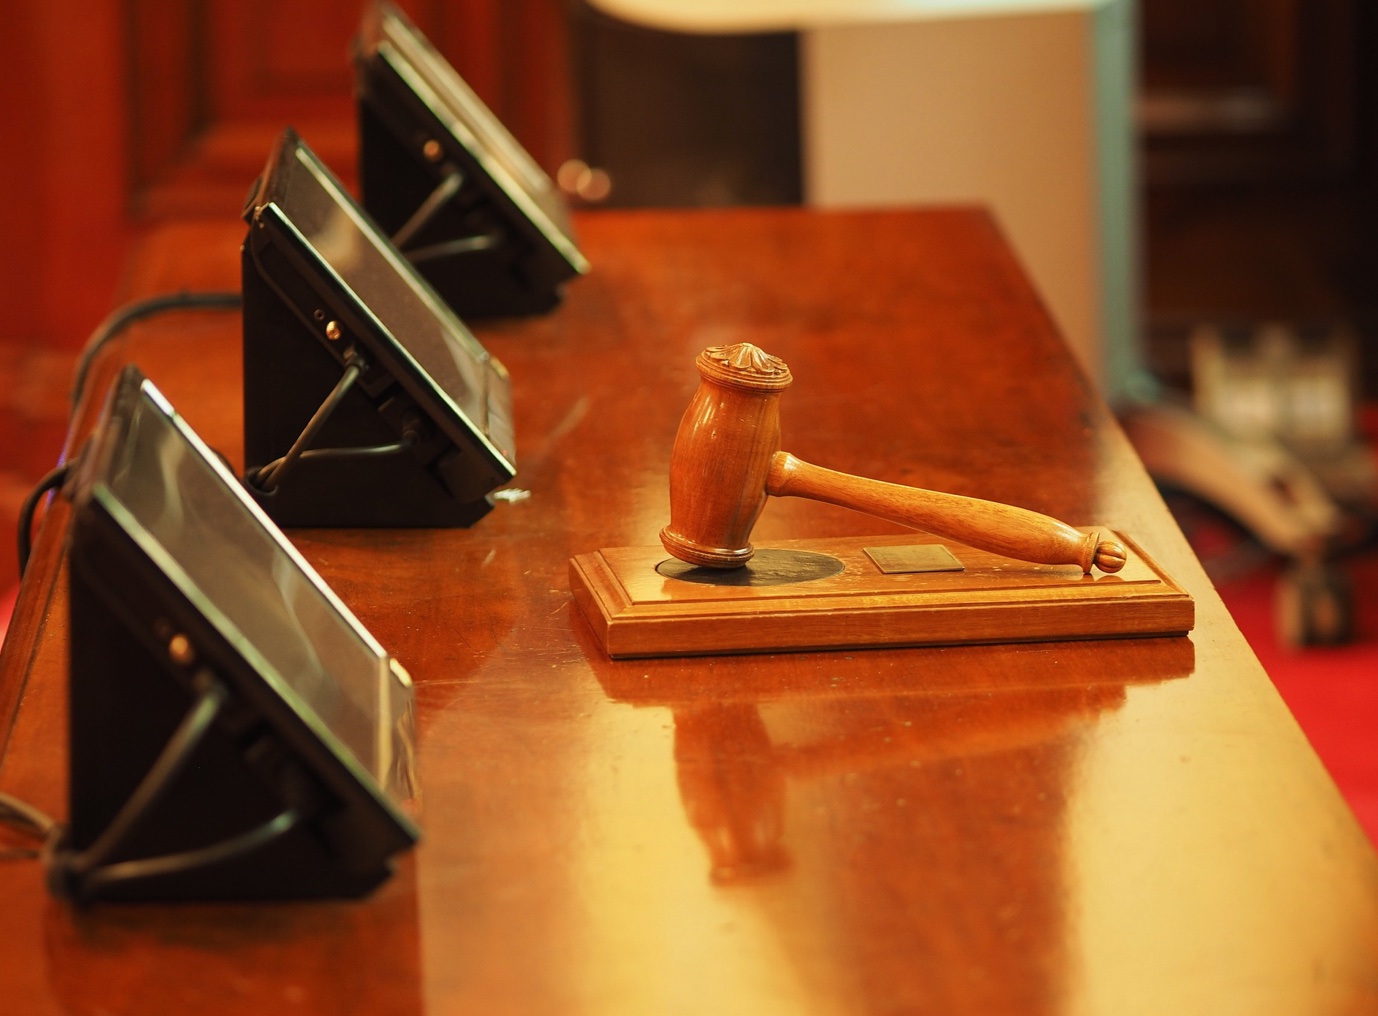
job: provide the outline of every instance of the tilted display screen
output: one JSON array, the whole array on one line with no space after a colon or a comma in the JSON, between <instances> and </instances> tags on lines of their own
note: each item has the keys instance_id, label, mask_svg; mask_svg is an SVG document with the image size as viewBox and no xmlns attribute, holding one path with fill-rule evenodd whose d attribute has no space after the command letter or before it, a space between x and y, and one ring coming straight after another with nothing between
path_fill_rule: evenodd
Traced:
<instances>
[{"instance_id":1,"label":"tilted display screen","mask_svg":"<svg viewBox=\"0 0 1378 1016\"><path fill-rule=\"evenodd\" d=\"M385 366L455 442L480 453L499 482L516 474L509 375L372 223L360 207L294 131L288 129L280 139L245 213L255 226L248 239L255 253L265 244L280 244L298 272L315 285L331 289L330 299L347 302L349 312L363 324L357 336L378 362ZM299 304L295 307L312 328L321 329L309 320L312 309Z\"/></svg>"},{"instance_id":2,"label":"tilted display screen","mask_svg":"<svg viewBox=\"0 0 1378 1016\"><path fill-rule=\"evenodd\" d=\"M77 505L100 513L127 537L246 665L349 770L380 792L392 811L411 794L413 779L413 694L410 680L247 494L217 456L207 448L151 383L130 368L121 382L81 474Z\"/></svg>"}]
</instances>

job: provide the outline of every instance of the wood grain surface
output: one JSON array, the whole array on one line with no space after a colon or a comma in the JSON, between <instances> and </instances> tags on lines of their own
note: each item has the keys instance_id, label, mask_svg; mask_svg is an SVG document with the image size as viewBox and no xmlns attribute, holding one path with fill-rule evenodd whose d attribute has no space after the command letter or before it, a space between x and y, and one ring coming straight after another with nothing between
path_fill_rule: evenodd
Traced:
<instances>
[{"instance_id":1,"label":"wood grain surface","mask_svg":"<svg viewBox=\"0 0 1378 1016\"><path fill-rule=\"evenodd\" d=\"M577 221L593 270L550 316L475 328L513 374L521 499L502 502L472 530L291 532L292 539L417 682L423 842L376 895L359 902L262 906L104 906L80 913L47 896L36 862L0 864L5 1010L23 1014L346 1013L1358 1013L1378 1011L1378 868L1372 848L1230 619L1106 408L1079 374L989 218L964 209L826 215L799 210L590 214ZM677 423L698 382L690 363L702 348L750 340L787 360L795 374L782 441L801 457L864 476L1022 505L1079 526L1095 522L1129 534L1196 599L1197 625L1191 637L612 662L577 615L565 576L570 558L605 547L653 545L668 516L667 463ZM1 788L64 816L66 626L61 546L67 513L59 501L46 518L0 665ZM149 322L111 348L92 384L100 392L121 360L134 359L205 438L237 463L241 454L237 317L198 314ZM234 286L242 224L230 221L162 227L143 240L128 293ZM766 506L754 540L899 534L898 526L793 497Z\"/></svg>"}]
</instances>

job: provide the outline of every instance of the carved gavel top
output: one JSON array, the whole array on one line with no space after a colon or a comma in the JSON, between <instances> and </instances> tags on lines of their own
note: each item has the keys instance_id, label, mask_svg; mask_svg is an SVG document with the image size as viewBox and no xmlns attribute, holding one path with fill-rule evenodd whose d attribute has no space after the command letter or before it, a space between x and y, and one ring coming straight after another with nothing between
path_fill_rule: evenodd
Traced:
<instances>
[{"instance_id":1,"label":"carved gavel top","mask_svg":"<svg viewBox=\"0 0 1378 1016\"><path fill-rule=\"evenodd\" d=\"M805 497L846 507L1011 558L1046 564L1078 564L1086 574L1095 566L1108 573L1121 569L1127 553L1119 541L1085 533L1048 516L1006 504L867 479L814 466L780 450L779 395L793 380L786 363L749 343L708 348L695 359L702 380L682 419L672 452L670 468L671 521L660 533L663 545L673 556L697 566L738 568L753 556L750 533L769 495Z\"/></svg>"}]
</instances>

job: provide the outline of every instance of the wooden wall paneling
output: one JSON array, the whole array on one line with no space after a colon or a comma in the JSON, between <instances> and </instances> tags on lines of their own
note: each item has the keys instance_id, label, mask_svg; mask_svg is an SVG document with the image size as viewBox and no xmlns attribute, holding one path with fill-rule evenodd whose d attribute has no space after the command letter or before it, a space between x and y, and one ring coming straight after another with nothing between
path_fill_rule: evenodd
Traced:
<instances>
[{"instance_id":1,"label":"wooden wall paneling","mask_svg":"<svg viewBox=\"0 0 1378 1016\"><path fill-rule=\"evenodd\" d=\"M296 126L309 145L351 187L355 181L357 156L351 47L364 5L318 0L125 0L130 10L130 61L134 66L132 99L138 147L131 204L137 218L236 212L276 133L289 124ZM569 154L571 133L563 0L405 0L399 5L541 163L550 169Z\"/></svg>"},{"instance_id":2,"label":"wooden wall paneling","mask_svg":"<svg viewBox=\"0 0 1378 1016\"><path fill-rule=\"evenodd\" d=\"M153 88L135 88L131 100L149 144L147 162L131 194L131 210L136 219L238 214L245 193L259 171L275 137L286 125L294 125L346 184L354 182L356 158L350 48L363 4L334 4L318 0L247 0L243 4L210 0L126 0L135 7L166 8L166 17L135 18L129 42L135 82L148 81ZM160 95L165 90L182 96L183 110ZM142 30L146 20L158 20L155 30Z\"/></svg>"},{"instance_id":3,"label":"wooden wall paneling","mask_svg":"<svg viewBox=\"0 0 1378 1016\"><path fill-rule=\"evenodd\" d=\"M0 306L9 336L40 337L67 347L77 346L112 305L125 243L133 224L162 218L235 216L278 131L291 122L348 185L355 177L355 133L349 48L363 5L319 0L27 0L10 6L0 62L0 83L7 98L0 171L4 194L21 196L0 207ZM551 171L573 151L564 0L403 0L402 6L543 166Z\"/></svg>"},{"instance_id":4,"label":"wooden wall paneling","mask_svg":"<svg viewBox=\"0 0 1378 1016\"><path fill-rule=\"evenodd\" d=\"M130 184L135 195L165 175L169 168L181 160L208 119L207 79L203 71L206 63L205 11L201 5L179 0L128 0L124 43L128 53L129 75Z\"/></svg>"},{"instance_id":5,"label":"wooden wall paneling","mask_svg":"<svg viewBox=\"0 0 1378 1016\"><path fill-rule=\"evenodd\" d=\"M4 186L3 234L3 330L28 341L74 348L109 309L127 237L124 198L126 191L126 112L123 100L124 68L120 46L121 0L54 0L6 5L3 55L4 139L0 147L0 178Z\"/></svg>"},{"instance_id":6,"label":"wooden wall paneling","mask_svg":"<svg viewBox=\"0 0 1378 1016\"><path fill-rule=\"evenodd\" d=\"M118 0L68 0L40 6L46 71L41 84L49 96L44 127L45 197L42 225L46 235L45 308L55 342L69 347L79 345L110 308L128 237L124 204L127 132L123 95L124 67L119 51L108 42L119 34Z\"/></svg>"},{"instance_id":7,"label":"wooden wall paneling","mask_svg":"<svg viewBox=\"0 0 1378 1016\"><path fill-rule=\"evenodd\" d=\"M505 65L507 72L520 86L518 96L504 103L514 131L538 162L553 173L561 163L578 154L575 129L576 117L573 95L573 69L568 4L563 0L521 0L516 17L505 24L509 58Z\"/></svg>"},{"instance_id":8,"label":"wooden wall paneling","mask_svg":"<svg viewBox=\"0 0 1378 1016\"><path fill-rule=\"evenodd\" d=\"M208 63L212 115L216 121L270 119L284 115L349 115L352 75L348 60L349 44L359 22L360 7L331 0L209 0L209 13L212 37Z\"/></svg>"},{"instance_id":9,"label":"wooden wall paneling","mask_svg":"<svg viewBox=\"0 0 1378 1016\"><path fill-rule=\"evenodd\" d=\"M5 32L0 34L0 95L13 98L5 101L3 134L4 144L0 148L0 192L9 195L32 194L36 184L35 174L43 171L36 150L41 138L42 109L39 101L18 101L18 97L28 95L39 98L34 87L40 76L41 60L37 45L38 15L31 5L20 4L9 17ZM29 341L41 332L43 319L40 302L34 298L42 289L42 248L44 232L32 202L0 200L0 327L0 342L15 343Z\"/></svg>"},{"instance_id":10,"label":"wooden wall paneling","mask_svg":"<svg viewBox=\"0 0 1378 1016\"><path fill-rule=\"evenodd\" d=\"M363 4L340 5L336 0L210 0L215 36L211 70L214 113L218 120L277 114L286 106L295 112L332 113L352 105L352 69L348 60ZM398 4L503 120L529 95L539 94L542 88L526 84L525 78L546 73L551 61L548 51L558 43L563 12L561 0L465 0L459 4L442 0L414 0Z\"/></svg>"},{"instance_id":11,"label":"wooden wall paneling","mask_svg":"<svg viewBox=\"0 0 1378 1016\"><path fill-rule=\"evenodd\" d=\"M468 85L497 113L503 106L503 55L500 41L504 5L497 0L467 0L456 4L438 4L431 12L432 31L428 36L434 45L445 55ZM414 19L420 28L426 30L421 21ZM510 10L514 3L509 0L505 7Z\"/></svg>"},{"instance_id":12,"label":"wooden wall paneling","mask_svg":"<svg viewBox=\"0 0 1378 1016\"><path fill-rule=\"evenodd\" d=\"M434 14L435 31L430 37L466 81L543 168L552 173L562 162L576 154L574 122L576 114L572 94L569 15L567 0L469 0L459 4L438 4Z\"/></svg>"}]
</instances>

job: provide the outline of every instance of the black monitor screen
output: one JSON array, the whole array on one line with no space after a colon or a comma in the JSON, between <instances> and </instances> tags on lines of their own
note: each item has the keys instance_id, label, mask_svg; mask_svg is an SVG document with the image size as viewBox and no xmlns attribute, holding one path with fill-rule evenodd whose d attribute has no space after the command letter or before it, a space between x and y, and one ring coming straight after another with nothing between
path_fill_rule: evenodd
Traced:
<instances>
[{"instance_id":1,"label":"black monitor screen","mask_svg":"<svg viewBox=\"0 0 1378 1016\"><path fill-rule=\"evenodd\" d=\"M385 353L422 384L412 392L422 403L440 409L440 423L462 442L466 433L476 436L499 465L512 475L515 458L509 377L501 363L492 357L372 222L309 148L289 129L280 141L249 210L265 225L269 216L289 244L305 245L303 252L347 290L357 311L371 320L376 337L385 343Z\"/></svg>"},{"instance_id":2,"label":"black monitor screen","mask_svg":"<svg viewBox=\"0 0 1378 1016\"><path fill-rule=\"evenodd\" d=\"M577 271L588 271L587 262L572 240L573 232L564 199L549 177L420 31L397 8L383 2L369 10L360 36L366 51L380 55L461 146L468 151Z\"/></svg>"},{"instance_id":3,"label":"black monitor screen","mask_svg":"<svg viewBox=\"0 0 1378 1016\"><path fill-rule=\"evenodd\" d=\"M351 770L362 770L395 804L409 796L412 777L412 691L410 680L243 490L236 480L146 379L127 376L109 418L115 422L102 430L83 496L104 510L231 646Z\"/></svg>"}]
</instances>

